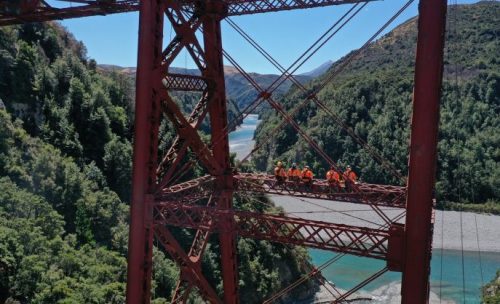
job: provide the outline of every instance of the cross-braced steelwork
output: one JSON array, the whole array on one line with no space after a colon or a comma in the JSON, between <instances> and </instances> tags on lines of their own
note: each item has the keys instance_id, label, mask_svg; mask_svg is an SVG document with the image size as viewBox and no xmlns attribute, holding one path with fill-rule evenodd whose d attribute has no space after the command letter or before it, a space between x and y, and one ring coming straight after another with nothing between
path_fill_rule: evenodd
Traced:
<instances>
[{"instance_id":1,"label":"cross-braced steelwork","mask_svg":"<svg viewBox=\"0 0 500 304\"><path fill-rule=\"evenodd\" d=\"M384 260L387 265L349 291L334 297L333 303L340 303L370 282L388 271L401 271L403 275L403 303L426 303L430 287L428 281L432 234L432 194L434 179L446 1L421 0L417 49L409 173L407 187L361 183L333 184L318 179L307 185L298 181L277 181L273 175L254 173L239 173L230 163L228 133L234 125L228 125L223 63L224 56L257 91L259 97L240 113L240 119L265 101L284 119L264 140L271 140L278 129L290 124L313 150L342 175L338 166L312 137L294 121L294 116L309 102L313 102L381 164L387 172L404 181L400 173L372 147L365 142L318 98L317 91L310 91L292 76L298 67L358 13L368 1L346 0L295 0L279 1L257 0L125 0L107 1L93 0L61 1L61 7L54 7L42 0L0 1L0 25L4 25L125 12L140 10L139 47L136 92L133 187L129 241L127 303L149 303L151 299L152 252L154 238L179 266L180 276L171 303L186 303L193 289L206 301L212 303L239 303L236 237L246 237L292 245L304 246ZM354 5L323 37L327 40L319 40L287 70L282 66L232 21L227 22L283 74L267 88L262 88L222 47L221 21L230 16L348 4ZM232 205L234 193L245 194L269 194L321 199L368 205L383 220L384 225L374 228L309 220L286 215L238 210ZM202 271L201 260L209 240L218 237L221 256L223 294L216 293L214 282L209 282ZM288 113L272 94L288 78L307 97ZM199 70L199 76L170 72L171 66L182 50L186 50ZM171 94L175 91L197 92L199 100L187 116ZM168 151L159 151L159 125L166 118L176 134ZM410 4L411 0L359 50L352 53L325 81L332 80ZM171 231L172 227L194 229L190 250L182 247ZM187 181L179 182L196 161L208 175ZM391 219L380 207L407 209L405 224L399 223L400 217ZM199 129L205 120L210 124L211 139L208 143L200 136ZM163 31L167 19L176 35L169 41L164 41ZM302 279L268 299L268 304L300 284ZM321 269L313 269L304 279L316 276Z\"/></svg>"}]
</instances>

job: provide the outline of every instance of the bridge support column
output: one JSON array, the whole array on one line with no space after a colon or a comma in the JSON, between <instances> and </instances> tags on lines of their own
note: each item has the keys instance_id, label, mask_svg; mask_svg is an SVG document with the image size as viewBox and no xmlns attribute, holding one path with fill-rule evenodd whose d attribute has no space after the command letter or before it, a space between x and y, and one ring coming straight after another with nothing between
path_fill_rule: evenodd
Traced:
<instances>
[{"instance_id":1,"label":"bridge support column","mask_svg":"<svg viewBox=\"0 0 500 304\"><path fill-rule=\"evenodd\" d=\"M220 176L216 176L215 194L218 208L232 209L233 189L233 175L230 160L228 136L226 131L227 123L227 113L221 33L221 21L225 16L227 10L223 1L206 1L206 12L203 18L203 32L206 66L205 76L214 80L214 87L212 88L213 98L208 106L210 118L212 148L214 157L221 167L223 172ZM221 222L221 230L219 234L223 283L224 289L224 303L238 304L238 276L236 242L236 231L233 217L228 214Z\"/></svg>"},{"instance_id":2,"label":"bridge support column","mask_svg":"<svg viewBox=\"0 0 500 304\"><path fill-rule=\"evenodd\" d=\"M155 170L158 143L159 105L159 88L160 80L155 70L161 62L163 25L163 10L159 5L159 1L151 0L143 0L140 6L139 39L136 90L136 105L135 112L132 190L128 252L127 282L126 301L130 304L150 304L152 260L153 234L151 202L156 180Z\"/></svg>"},{"instance_id":3,"label":"bridge support column","mask_svg":"<svg viewBox=\"0 0 500 304\"><path fill-rule=\"evenodd\" d=\"M415 69L415 77L411 134L411 148L410 152L407 203L407 210L405 232L405 259L402 282L402 303L427 303L429 295L429 281L433 222L432 224L433 192L435 181L438 127L439 121L439 104L441 92L444 38L447 5L446 0L420 0L418 27L418 38Z\"/></svg>"}]
</instances>

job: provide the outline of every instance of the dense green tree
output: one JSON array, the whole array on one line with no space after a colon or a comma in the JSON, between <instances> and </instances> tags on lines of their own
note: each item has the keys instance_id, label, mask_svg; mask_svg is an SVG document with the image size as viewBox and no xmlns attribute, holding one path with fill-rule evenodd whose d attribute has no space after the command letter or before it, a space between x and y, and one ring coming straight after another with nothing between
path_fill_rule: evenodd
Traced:
<instances>
[{"instance_id":1,"label":"dense green tree","mask_svg":"<svg viewBox=\"0 0 500 304\"><path fill-rule=\"evenodd\" d=\"M132 149L131 144L127 141L121 140L115 136L105 145L104 150L105 150L103 159L104 163L104 172L109 182L109 186L117 192L122 199L128 199L130 196L132 169Z\"/></svg>"}]
</instances>

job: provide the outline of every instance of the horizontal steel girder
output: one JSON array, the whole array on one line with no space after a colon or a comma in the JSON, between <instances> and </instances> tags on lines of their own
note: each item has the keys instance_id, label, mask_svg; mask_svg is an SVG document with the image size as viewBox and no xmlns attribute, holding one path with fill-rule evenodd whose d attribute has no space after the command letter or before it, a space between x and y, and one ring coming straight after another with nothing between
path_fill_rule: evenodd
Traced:
<instances>
[{"instance_id":1,"label":"horizontal steel girder","mask_svg":"<svg viewBox=\"0 0 500 304\"><path fill-rule=\"evenodd\" d=\"M312 187L310 189L306 188L300 183L288 181L282 184L277 184L274 176L265 174L246 173L234 174L234 191L242 193L248 192L252 193L271 194L346 202L400 208L405 208L405 202L406 188L397 186L360 183L357 184L358 188L357 192L350 192L346 190L340 191L331 188L325 180L314 180ZM196 198L201 199L209 196L213 188L214 177L206 176L199 178L163 189L157 193L156 199L166 201L177 201L188 202Z\"/></svg>"},{"instance_id":2,"label":"horizontal steel girder","mask_svg":"<svg viewBox=\"0 0 500 304\"><path fill-rule=\"evenodd\" d=\"M96 0L84 1L87 3L77 6L71 6L60 8L48 7L41 4L41 1L38 6L32 9L12 8L12 0L4 0L0 2L0 26L36 22L43 22L53 20L57 20L110 14L130 12L139 10L139 0L133 0L101 1Z\"/></svg>"},{"instance_id":3,"label":"horizontal steel girder","mask_svg":"<svg viewBox=\"0 0 500 304\"><path fill-rule=\"evenodd\" d=\"M133 0L102 1L96 0L81 1L82 5L62 8L47 7L40 4L34 9L24 10L9 10L6 8L12 6L11 1L4 0L0 2L0 26L33 22L40 22L73 18L129 12L139 10L139 0ZM347 0L290 0L286 1L270 0L223 0L222 3L226 5L227 16L234 16L270 12L298 9L311 8L362 2L367 2L369 1ZM195 10L194 1L185 0L180 1L184 10L194 12ZM63 2L72 2L70 1L60 1Z\"/></svg>"},{"instance_id":4,"label":"horizontal steel girder","mask_svg":"<svg viewBox=\"0 0 500 304\"><path fill-rule=\"evenodd\" d=\"M207 86L207 79L203 77L194 75L188 75L180 74L168 73L163 80L163 85L164 83L165 88L171 91L197 91L202 92L206 90Z\"/></svg>"},{"instance_id":5,"label":"horizontal steel girder","mask_svg":"<svg viewBox=\"0 0 500 304\"><path fill-rule=\"evenodd\" d=\"M326 180L315 179L311 187L307 188L302 182L287 181L283 183L277 183L276 179L273 175L249 173L241 173L235 176L236 183L235 190L241 192L264 193L270 194L291 196L347 202L401 208L405 208L406 188L398 186L361 183L356 184L357 188L356 191L340 190L331 187Z\"/></svg>"},{"instance_id":6,"label":"horizontal steel girder","mask_svg":"<svg viewBox=\"0 0 500 304\"><path fill-rule=\"evenodd\" d=\"M234 220L236 232L239 236L281 243L304 246L384 260L388 260L392 264L399 264L402 239L400 235L402 228L390 229L386 230L337 224L278 215L265 214L253 212L231 210L195 205L191 205L173 202L155 202L154 207L154 219L155 225L167 225L186 228L197 229L213 232L226 233L222 222L229 217Z\"/></svg>"},{"instance_id":7,"label":"horizontal steel girder","mask_svg":"<svg viewBox=\"0 0 500 304\"><path fill-rule=\"evenodd\" d=\"M214 185L215 178L211 176L206 176L198 178L192 180L174 185L167 188L162 191L156 195L156 200L167 201L173 201L178 202L189 203L200 199L207 198L213 193Z\"/></svg>"}]
</instances>

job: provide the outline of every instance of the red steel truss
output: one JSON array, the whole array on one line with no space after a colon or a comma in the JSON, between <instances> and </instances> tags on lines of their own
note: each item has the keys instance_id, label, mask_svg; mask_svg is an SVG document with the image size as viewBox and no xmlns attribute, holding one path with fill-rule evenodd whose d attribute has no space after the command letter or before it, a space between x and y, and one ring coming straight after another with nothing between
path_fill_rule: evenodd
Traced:
<instances>
[{"instance_id":1,"label":"red steel truss","mask_svg":"<svg viewBox=\"0 0 500 304\"><path fill-rule=\"evenodd\" d=\"M139 1L135 0L127 0L105 1L94 0L60 1L65 4L64 7L53 7L46 2L38 0L18 1L12 1L6 0L0 2L0 26L8 25L31 22L40 22L52 20L57 20L109 14L136 11L139 9Z\"/></svg>"},{"instance_id":2,"label":"red steel truss","mask_svg":"<svg viewBox=\"0 0 500 304\"><path fill-rule=\"evenodd\" d=\"M234 230L239 236L322 249L385 260L390 251L400 253L403 244L401 238L390 244L395 247L390 248L389 241L391 237L399 236L403 227L396 224L391 228L387 230L328 223L327 222L308 220L280 215L275 215L252 212L231 210L195 205L182 204L175 202L159 202L154 205L154 222L158 225L162 224L172 226L195 229L212 232L226 233L223 221L229 217L234 223ZM390 254L396 258L395 253Z\"/></svg>"},{"instance_id":3,"label":"red steel truss","mask_svg":"<svg viewBox=\"0 0 500 304\"><path fill-rule=\"evenodd\" d=\"M405 204L406 194L405 187L386 185L381 185L362 183L357 184L359 191L351 191L344 188L331 187L326 180L315 179L310 188L299 182L288 181L283 183L277 183L274 176L266 174L245 173L233 174L233 191L241 193L253 193L282 195L353 203L400 208L405 208ZM211 176L206 176L160 189L162 190L155 195L156 200L180 201L185 202L209 197L214 192L214 178Z\"/></svg>"},{"instance_id":4,"label":"red steel truss","mask_svg":"<svg viewBox=\"0 0 500 304\"><path fill-rule=\"evenodd\" d=\"M0 25L53 20L140 10L138 67L137 72L133 180L128 260L127 304L150 303L153 238L157 240L179 266L181 274L171 303L185 303L194 288L209 303L238 303L238 282L236 240L238 236L322 249L385 260L387 266L335 300L340 302L388 270L403 272L402 303L424 303L428 302L432 225L432 196L434 180L446 1L420 0L419 30L416 63L409 177L407 187L359 183L348 188L332 187L322 180L316 180L310 188L296 182L277 183L273 177L265 174L237 173L231 168L227 132L227 114L222 57L221 19L230 16L309 8L367 1L347 0L180 0L122 0L110 1L90 0L60 1L67 6L56 8L42 0L0 1ZM376 229L308 220L287 216L237 210L232 205L233 194L238 192L283 195L339 201L370 205L385 221L387 225ZM217 235L220 243L223 287L223 295L218 294L202 272L201 259L211 234ZM199 76L170 73L169 68L182 49L186 49L201 72ZM200 100L187 117L169 94L173 91L187 91L200 92ZM191 163L185 158L188 152L193 154L209 175L181 183L175 182ZM165 154L158 149L159 124L165 117L178 134ZM190 250L184 250L168 227L196 229ZM399 224L384 215L379 206L406 208L407 212L405 224ZM266 91L261 91L261 96L269 101L298 132L303 132ZM164 49L163 32L165 16L171 24L176 34ZM210 123L211 140L208 144L199 136L198 129L207 117ZM200 30L203 36L203 41L195 33ZM312 139L309 143L322 152Z\"/></svg>"},{"instance_id":5,"label":"red steel truss","mask_svg":"<svg viewBox=\"0 0 500 304\"><path fill-rule=\"evenodd\" d=\"M235 180L234 187L236 191L243 192L262 193L291 196L356 203L365 204L375 204L375 205L401 208L405 208L405 198L406 194L405 187L386 185L381 185L362 183L358 183L356 191L345 188L330 186L326 180L317 179L312 183L311 187L306 187L303 183L299 182L287 181L283 183L277 183L274 176L265 174L241 173L234 176Z\"/></svg>"},{"instance_id":6,"label":"red steel truss","mask_svg":"<svg viewBox=\"0 0 500 304\"><path fill-rule=\"evenodd\" d=\"M30 0L18 1L4 0L0 2L0 26L31 22L42 22L52 20L56 20L121 13L135 11L139 11L140 0L60 0L60 2L67 4L63 7L55 7L42 0ZM310 8L351 3L360 2L353 0L294 0L280 1L258 0L224 0L219 2L224 3L224 14L227 16L233 16L298 9ZM184 11L193 13L197 10L199 5L203 5L203 1L189 0L179 0L178 3ZM372 0L367 0L363 2L374 1Z\"/></svg>"}]
</instances>

